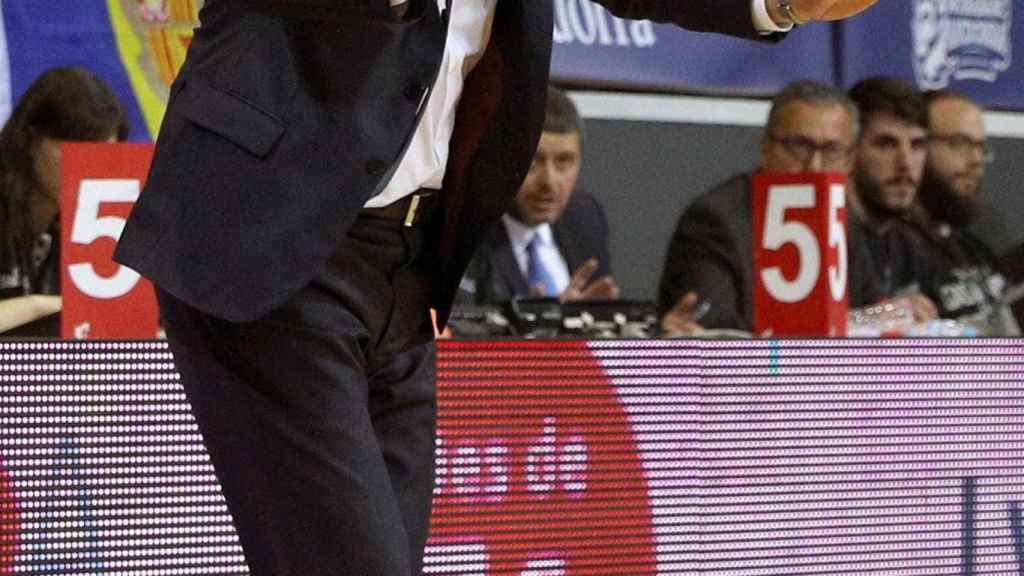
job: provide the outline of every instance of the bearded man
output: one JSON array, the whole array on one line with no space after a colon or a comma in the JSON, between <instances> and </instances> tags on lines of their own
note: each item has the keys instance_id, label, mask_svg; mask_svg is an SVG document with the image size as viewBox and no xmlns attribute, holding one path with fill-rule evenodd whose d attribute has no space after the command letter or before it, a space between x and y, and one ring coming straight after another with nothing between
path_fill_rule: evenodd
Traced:
<instances>
[{"instance_id":1,"label":"bearded man","mask_svg":"<svg viewBox=\"0 0 1024 576\"><path fill-rule=\"evenodd\" d=\"M1019 328L1003 301L1007 283L992 248L968 230L978 214L986 165L993 159L986 137L982 107L965 95L948 90L927 93L928 117L928 145L926 161L917 203L912 212L912 220L919 225L926 241L924 253L931 276L923 279L922 288L936 303L942 317L958 319L976 324L987 335L1019 335Z\"/></svg>"}]
</instances>

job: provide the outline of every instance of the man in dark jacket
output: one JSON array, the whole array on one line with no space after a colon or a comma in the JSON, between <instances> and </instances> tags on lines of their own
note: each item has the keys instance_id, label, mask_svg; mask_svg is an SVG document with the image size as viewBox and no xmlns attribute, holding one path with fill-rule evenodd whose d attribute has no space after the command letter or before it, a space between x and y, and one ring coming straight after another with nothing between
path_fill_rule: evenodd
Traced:
<instances>
[{"instance_id":1,"label":"man in dark jacket","mask_svg":"<svg viewBox=\"0 0 1024 576\"><path fill-rule=\"evenodd\" d=\"M147 184L125 229L115 257L154 281L170 345L254 576L367 575L407 576L419 573L431 502L434 440L434 343L429 308L435 307L443 324L467 262L487 231L506 210L527 171L541 131L552 41L552 5L542 0L207 0L182 70L173 85ZM869 0L599 0L619 16L677 23L683 27L755 38L797 20L839 17L870 4Z\"/></svg>"},{"instance_id":2,"label":"man in dark jacket","mask_svg":"<svg viewBox=\"0 0 1024 576\"><path fill-rule=\"evenodd\" d=\"M461 283L460 301L476 304L500 304L516 297L559 297L564 300L618 297L618 291L610 270L608 237L609 229L603 209L594 197L576 189L582 158L583 125L574 104L564 92L551 87L549 91L544 128L532 165L509 210L484 238Z\"/></svg>"},{"instance_id":3,"label":"man in dark jacket","mask_svg":"<svg viewBox=\"0 0 1024 576\"><path fill-rule=\"evenodd\" d=\"M976 326L983 335L999 336L1018 335L1020 330L1007 305L1002 302L1007 286L998 258L987 244L968 230L978 213L985 167L992 157L987 142L982 107L966 96L950 90L928 93L928 153L918 205L914 215L926 241L922 254L928 261L930 276L921 278L922 290L935 301L942 317L956 319Z\"/></svg>"},{"instance_id":4,"label":"man in dark jacket","mask_svg":"<svg viewBox=\"0 0 1024 576\"><path fill-rule=\"evenodd\" d=\"M848 221L851 249L856 246L857 254L851 254L851 262L861 261L864 265L860 274L868 279L875 299L907 298L917 320L927 320L936 317L935 304L925 295L921 294L920 277L925 274L926 263L921 257L921 238L907 220L916 200L923 173L927 150L927 107L923 95L906 81L895 77L876 76L863 79L853 86L849 93L858 110L861 128L854 150L849 202Z\"/></svg>"},{"instance_id":5,"label":"man in dark jacket","mask_svg":"<svg viewBox=\"0 0 1024 576\"><path fill-rule=\"evenodd\" d=\"M1012 308L1018 326L1024 326L1024 297L1017 297L1017 292L1024 289L1024 243L1020 243L1003 253L1000 258L1001 268L1006 274L1012 285L1007 291L1007 295L1011 297L1012 303Z\"/></svg>"},{"instance_id":6,"label":"man in dark jacket","mask_svg":"<svg viewBox=\"0 0 1024 576\"><path fill-rule=\"evenodd\" d=\"M752 173L743 173L733 177L697 198L681 216L668 249L659 287L658 305L663 327L669 334L680 335L687 333L687 315L697 296L709 302L707 313L699 322L706 328L752 331L753 315L753 256ZM820 171L848 172L853 142L855 110L842 90L812 81L800 81L788 86L775 97L760 144L761 170L786 173ZM856 306L867 303L874 297L851 283L851 303ZM850 279L857 280L859 269L851 263Z\"/></svg>"}]
</instances>

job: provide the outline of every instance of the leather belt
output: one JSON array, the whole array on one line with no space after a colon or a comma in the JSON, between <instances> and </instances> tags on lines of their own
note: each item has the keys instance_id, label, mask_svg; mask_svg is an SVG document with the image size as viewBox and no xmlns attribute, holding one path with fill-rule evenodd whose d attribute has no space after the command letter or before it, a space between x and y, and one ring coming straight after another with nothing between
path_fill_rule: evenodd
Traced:
<instances>
[{"instance_id":1,"label":"leather belt","mask_svg":"<svg viewBox=\"0 0 1024 576\"><path fill-rule=\"evenodd\" d=\"M430 189L421 189L385 206L379 207L363 208L360 213L360 217L389 220L401 222L404 227L415 227L420 226L427 222L436 209L439 203L439 191Z\"/></svg>"}]
</instances>

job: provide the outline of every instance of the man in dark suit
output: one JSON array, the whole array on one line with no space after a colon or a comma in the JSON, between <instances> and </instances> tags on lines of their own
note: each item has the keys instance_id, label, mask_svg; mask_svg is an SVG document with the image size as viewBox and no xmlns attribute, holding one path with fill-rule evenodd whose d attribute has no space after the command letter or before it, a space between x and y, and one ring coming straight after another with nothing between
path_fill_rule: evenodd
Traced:
<instances>
[{"instance_id":1,"label":"man in dark suit","mask_svg":"<svg viewBox=\"0 0 1024 576\"><path fill-rule=\"evenodd\" d=\"M116 258L154 280L169 341L254 576L342 575L403 576L419 573L432 493L434 405L434 343L428 309L434 306L443 325L465 267L486 232L506 210L527 171L541 131L552 40L552 5L541 0L207 0L183 68L173 85L148 181L121 238ZM840 17L872 3L865 0L599 0L619 16L677 23L688 28L756 38L798 20Z\"/></svg>"},{"instance_id":2,"label":"man in dark suit","mask_svg":"<svg viewBox=\"0 0 1024 576\"><path fill-rule=\"evenodd\" d=\"M848 93L857 107L861 129L855 144L848 197L848 218L851 280L869 278L874 299L896 300L898 305L911 311L914 320L921 322L934 319L940 313L930 294L923 290L922 278L930 277L923 238L907 220L918 194L926 158L927 134L927 110L925 97L913 86L898 77L872 76L858 81ZM851 296L851 305L856 305Z\"/></svg>"},{"instance_id":3,"label":"man in dark suit","mask_svg":"<svg viewBox=\"0 0 1024 576\"><path fill-rule=\"evenodd\" d=\"M753 327L753 253L752 174L748 172L736 175L697 198L681 215L667 252L659 287L658 304L664 330L673 335L684 335L695 327L687 328L687 315L698 295L709 302L707 313L701 320L701 326L708 328L751 331ZM842 91L834 87L811 81L800 81L787 86L774 99L760 143L761 171L788 173L820 171L848 172L850 166L850 155L854 137L854 106Z\"/></svg>"},{"instance_id":4,"label":"man in dark suit","mask_svg":"<svg viewBox=\"0 0 1024 576\"><path fill-rule=\"evenodd\" d=\"M566 300L618 297L618 290L610 271L607 221L603 209L594 197L576 189L582 158L582 121L574 104L564 92L549 87L544 127L533 162L509 210L489 232L469 265L460 285L459 301L477 304L498 304L516 297L559 297Z\"/></svg>"}]
</instances>

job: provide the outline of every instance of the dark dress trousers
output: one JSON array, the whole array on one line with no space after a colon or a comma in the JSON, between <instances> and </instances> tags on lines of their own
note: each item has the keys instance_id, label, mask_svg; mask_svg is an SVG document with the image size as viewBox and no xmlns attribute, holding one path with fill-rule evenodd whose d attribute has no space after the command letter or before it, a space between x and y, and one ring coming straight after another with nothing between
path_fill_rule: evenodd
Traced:
<instances>
[{"instance_id":1,"label":"dark dress trousers","mask_svg":"<svg viewBox=\"0 0 1024 576\"><path fill-rule=\"evenodd\" d=\"M519 266L506 226L500 220L489 231L467 268L458 297L459 302L478 304L501 304L515 297L529 296L530 292L527 280ZM554 239L559 251L566 262L571 274L591 258L597 258L599 267L592 278L597 279L611 274L609 243L609 229L605 213L595 197L581 190L576 190L564 212L551 226Z\"/></svg>"},{"instance_id":2,"label":"dark dress trousers","mask_svg":"<svg viewBox=\"0 0 1024 576\"><path fill-rule=\"evenodd\" d=\"M411 228L359 215L365 202L385 187L414 130L443 55L447 20L434 0L411 0L401 19L386 0L207 0L185 63L173 86L147 183L122 235L115 257L155 282L168 338L254 576L406 576L419 573L432 489L434 406L434 355L428 306L445 319L465 267L486 232L505 211L529 167L541 130L552 40L552 6L549 0L497 0L490 43L466 82L459 105L439 210L425 226ZM600 0L618 16L675 22L689 28L755 37L748 0Z\"/></svg>"}]
</instances>

